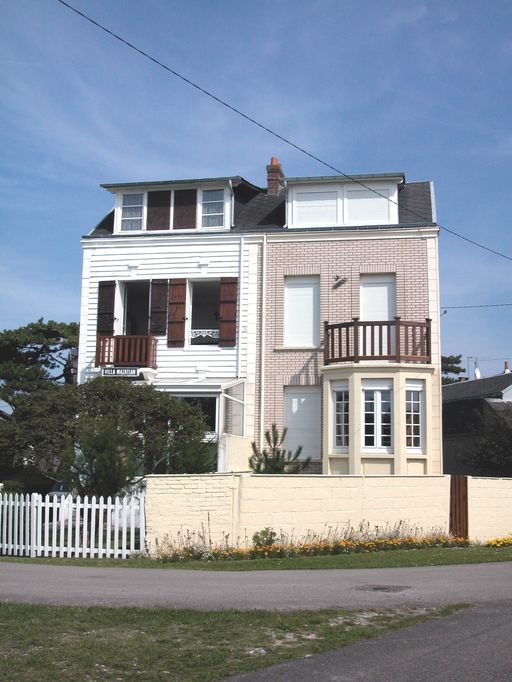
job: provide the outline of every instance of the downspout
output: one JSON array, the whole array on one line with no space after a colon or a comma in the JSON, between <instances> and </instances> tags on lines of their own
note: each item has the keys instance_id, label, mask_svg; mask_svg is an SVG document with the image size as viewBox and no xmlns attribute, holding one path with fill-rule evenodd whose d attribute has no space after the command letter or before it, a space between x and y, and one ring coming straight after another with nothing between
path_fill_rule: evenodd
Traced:
<instances>
[{"instance_id":1,"label":"downspout","mask_svg":"<svg viewBox=\"0 0 512 682\"><path fill-rule=\"evenodd\" d=\"M260 438L259 443L261 448L263 443L264 435L264 392L265 352L264 344L265 336L265 312L266 290L266 261L267 239L267 235L264 233L262 248L262 276L261 299L260 340Z\"/></svg>"},{"instance_id":2,"label":"downspout","mask_svg":"<svg viewBox=\"0 0 512 682\"><path fill-rule=\"evenodd\" d=\"M238 329L237 332L237 367L236 374L237 378L240 378L241 370L241 333L242 327L241 323L242 313L242 299L243 301L242 293L244 281L243 280L243 258L245 241L244 240L244 235L241 235L239 245L239 281L238 288L239 292L238 296L239 304L239 308L237 322Z\"/></svg>"},{"instance_id":3,"label":"downspout","mask_svg":"<svg viewBox=\"0 0 512 682\"><path fill-rule=\"evenodd\" d=\"M228 184L229 182L230 196L230 228L234 228L234 194L233 183L231 179L229 179Z\"/></svg>"}]
</instances>

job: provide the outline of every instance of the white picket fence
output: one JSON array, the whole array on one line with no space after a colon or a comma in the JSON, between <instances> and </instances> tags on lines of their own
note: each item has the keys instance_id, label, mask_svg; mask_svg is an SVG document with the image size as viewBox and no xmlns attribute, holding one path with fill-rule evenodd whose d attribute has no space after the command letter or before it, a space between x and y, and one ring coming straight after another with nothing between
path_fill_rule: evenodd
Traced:
<instances>
[{"instance_id":1,"label":"white picket fence","mask_svg":"<svg viewBox=\"0 0 512 682\"><path fill-rule=\"evenodd\" d=\"M3 494L0 498L0 555L38 557L126 558L131 554L145 551L144 497L105 498L64 496Z\"/></svg>"}]
</instances>

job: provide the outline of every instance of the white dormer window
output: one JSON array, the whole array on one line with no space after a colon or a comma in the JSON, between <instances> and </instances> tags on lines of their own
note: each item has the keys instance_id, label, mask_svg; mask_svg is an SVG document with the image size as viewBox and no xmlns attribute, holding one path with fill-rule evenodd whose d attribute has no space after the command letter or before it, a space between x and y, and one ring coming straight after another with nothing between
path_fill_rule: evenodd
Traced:
<instances>
[{"instance_id":1,"label":"white dormer window","mask_svg":"<svg viewBox=\"0 0 512 682\"><path fill-rule=\"evenodd\" d=\"M211 190L202 190L202 227L215 227L224 225L224 190L220 189L215 189Z\"/></svg>"},{"instance_id":2,"label":"white dormer window","mask_svg":"<svg viewBox=\"0 0 512 682\"><path fill-rule=\"evenodd\" d=\"M331 181L323 183L301 183L289 185L288 206L288 226L292 228L325 227L366 225L381 225L398 224L398 183L390 181L373 182L364 186L358 183L336 182Z\"/></svg>"},{"instance_id":3,"label":"white dormer window","mask_svg":"<svg viewBox=\"0 0 512 682\"><path fill-rule=\"evenodd\" d=\"M122 199L121 231L137 231L142 230L143 221L144 193L134 193L132 194L123 194Z\"/></svg>"}]
</instances>

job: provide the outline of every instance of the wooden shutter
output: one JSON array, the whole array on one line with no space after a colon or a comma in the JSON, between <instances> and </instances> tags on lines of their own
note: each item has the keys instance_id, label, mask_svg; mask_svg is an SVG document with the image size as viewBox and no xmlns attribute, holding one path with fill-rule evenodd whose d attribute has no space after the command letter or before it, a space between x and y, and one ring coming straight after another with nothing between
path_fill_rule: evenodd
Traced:
<instances>
[{"instance_id":1,"label":"wooden shutter","mask_svg":"<svg viewBox=\"0 0 512 682\"><path fill-rule=\"evenodd\" d=\"M175 190L174 195L174 208L173 229L185 229L196 228L197 193L196 189L188 189L186 190Z\"/></svg>"},{"instance_id":2,"label":"wooden shutter","mask_svg":"<svg viewBox=\"0 0 512 682\"><path fill-rule=\"evenodd\" d=\"M152 280L151 285L150 310L150 333L154 335L165 335L167 328L168 289L168 280Z\"/></svg>"},{"instance_id":3,"label":"wooden shutter","mask_svg":"<svg viewBox=\"0 0 512 682\"><path fill-rule=\"evenodd\" d=\"M238 278L224 277L220 281L219 332L219 345L227 347L236 345L237 302Z\"/></svg>"},{"instance_id":4,"label":"wooden shutter","mask_svg":"<svg viewBox=\"0 0 512 682\"><path fill-rule=\"evenodd\" d=\"M149 191L148 193L146 230L170 230L170 215L171 191Z\"/></svg>"},{"instance_id":5,"label":"wooden shutter","mask_svg":"<svg viewBox=\"0 0 512 682\"><path fill-rule=\"evenodd\" d=\"M186 279L173 279L169 281L169 304L168 327L168 347L183 347L185 339L185 323L186 287Z\"/></svg>"},{"instance_id":6,"label":"wooden shutter","mask_svg":"<svg viewBox=\"0 0 512 682\"><path fill-rule=\"evenodd\" d=\"M103 281L99 283L98 296L97 319L97 331L98 335L104 335L108 336L113 335L114 327L115 284L115 281Z\"/></svg>"}]
</instances>

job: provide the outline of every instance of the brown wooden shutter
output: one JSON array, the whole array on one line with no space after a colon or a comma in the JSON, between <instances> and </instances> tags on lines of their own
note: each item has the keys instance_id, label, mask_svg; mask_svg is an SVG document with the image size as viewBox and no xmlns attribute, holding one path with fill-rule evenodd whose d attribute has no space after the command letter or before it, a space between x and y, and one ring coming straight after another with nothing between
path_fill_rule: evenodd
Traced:
<instances>
[{"instance_id":1,"label":"brown wooden shutter","mask_svg":"<svg viewBox=\"0 0 512 682\"><path fill-rule=\"evenodd\" d=\"M224 277L220 281L219 334L219 345L227 347L236 345L237 302L238 278Z\"/></svg>"},{"instance_id":2,"label":"brown wooden shutter","mask_svg":"<svg viewBox=\"0 0 512 682\"><path fill-rule=\"evenodd\" d=\"M165 335L167 328L168 289L168 280L152 280L151 285L150 310L150 333L154 335Z\"/></svg>"},{"instance_id":3,"label":"brown wooden shutter","mask_svg":"<svg viewBox=\"0 0 512 682\"><path fill-rule=\"evenodd\" d=\"M115 284L115 281L103 281L99 283L98 296L97 319L97 333L101 335L113 336L114 326Z\"/></svg>"},{"instance_id":4,"label":"brown wooden shutter","mask_svg":"<svg viewBox=\"0 0 512 682\"><path fill-rule=\"evenodd\" d=\"M185 321L186 291L187 287L186 283L186 279L173 279L169 281L169 304L168 327L168 347L183 347L185 339Z\"/></svg>"},{"instance_id":5,"label":"brown wooden shutter","mask_svg":"<svg viewBox=\"0 0 512 682\"><path fill-rule=\"evenodd\" d=\"M174 195L174 208L173 229L185 229L196 228L197 193L196 189L188 189L186 190L175 190Z\"/></svg>"},{"instance_id":6,"label":"brown wooden shutter","mask_svg":"<svg viewBox=\"0 0 512 682\"><path fill-rule=\"evenodd\" d=\"M170 230L170 215L171 191L148 191L147 214L146 230Z\"/></svg>"}]
</instances>

